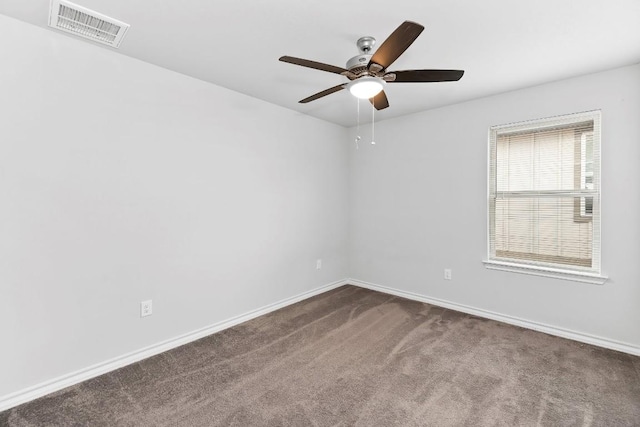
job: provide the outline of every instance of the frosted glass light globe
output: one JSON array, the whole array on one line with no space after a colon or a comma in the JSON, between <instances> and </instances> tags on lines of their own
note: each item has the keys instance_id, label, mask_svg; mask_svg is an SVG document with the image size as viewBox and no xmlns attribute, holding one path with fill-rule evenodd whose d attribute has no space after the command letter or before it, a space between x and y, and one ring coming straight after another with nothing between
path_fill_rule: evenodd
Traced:
<instances>
[{"instance_id":1,"label":"frosted glass light globe","mask_svg":"<svg viewBox=\"0 0 640 427\"><path fill-rule=\"evenodd\" d=\"M357 79L349 83L349 90L351 94L358 98L363 99L368 99L372 98L383 90L383 80L373 77L369 76L365 76Z\"/></svg>"}]
</instances>

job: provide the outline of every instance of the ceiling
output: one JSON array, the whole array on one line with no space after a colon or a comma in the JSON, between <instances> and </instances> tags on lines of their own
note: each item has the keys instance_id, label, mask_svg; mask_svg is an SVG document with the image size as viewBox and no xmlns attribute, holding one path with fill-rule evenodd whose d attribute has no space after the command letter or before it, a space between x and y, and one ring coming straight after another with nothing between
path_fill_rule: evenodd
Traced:
<instances>
[{"instance_id":1,"label":"ceiling","mask_svg":"<svg viewBox=\"0 0 640 427\"><path fill-rule=\"evenodd\" d=\"M390 84L385 88L391 107L375 113L377 121L516 89L640 62L640 0L447 0L410 0L351 2L324 0L179 0L73 0L78 4L130 24L131 28L117 52L343 126L356 125L356 100L345 90L306 104L299 104L298 100L348 80L343 76L279 62L279 56L290 55L343 67L349 58L358 54L355 41L364 35L376 37L379 45L405 19L425 25L425 30L411 47L391 66L390 70L437 68L466 70L459 82ZM54 31L48 27L49 0L1 0L0 13ZM369 104L363 100L363 105L369 119ZM96 48L111 49L95 43Z\"/></svg>"}]
</instances>

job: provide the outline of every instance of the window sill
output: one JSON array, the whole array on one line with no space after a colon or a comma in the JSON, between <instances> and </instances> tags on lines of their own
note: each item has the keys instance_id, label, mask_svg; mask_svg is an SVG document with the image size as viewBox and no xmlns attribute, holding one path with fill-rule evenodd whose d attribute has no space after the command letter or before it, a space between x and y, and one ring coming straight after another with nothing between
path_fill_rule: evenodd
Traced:
<instances>
[{"instance_id":1,"label":"window sill","mask_svg":"<svg viewBox=\"0 0 640 427\"><path fill-rule=\"evenodd\" d=\"M557 269L540 267L531 265L513 263L501 261L483 260L484 265L487 269L505 271L539 276L567 280L592 284L603 285L608 279L608 277L592 273L586 273Z\"/></svg>"}]
</instances>

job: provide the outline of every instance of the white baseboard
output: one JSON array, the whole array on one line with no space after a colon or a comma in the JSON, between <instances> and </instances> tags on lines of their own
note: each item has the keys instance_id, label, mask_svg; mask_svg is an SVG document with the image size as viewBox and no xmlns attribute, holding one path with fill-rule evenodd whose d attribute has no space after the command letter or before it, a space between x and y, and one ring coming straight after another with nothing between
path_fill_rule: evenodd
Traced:
<instances>
[{"instance_id":1,"label":"white baseboard","mask_svg":"<svg viewBox=\"0 0 640 427\"><path fill-rule=\"evenodd\" d=\"M484 318L490 319L517 326L580 342L626 353L633 355L640 356L640 347L630 344L616 341L601 337L570 330L499 313L472 307L452 302L425 296L354 279L349 279L347 283L357 286L401 297L426 303L437 306L454 310Z\"/></svg>"},{"instance_id":2,"label":"white baseboard","mask_svg":"<svg viewBox=\"0 0 640 427\"><path fill-rule=\"evenodd\" d=\"M311 297L347 284L347 280L341 280L317 288L246 313L191 332L97 364L53 379L2 397L0 397L0 412L54 392L120 368L158 354L191 342L220 331Z\"/></svg>"}]
</instances>

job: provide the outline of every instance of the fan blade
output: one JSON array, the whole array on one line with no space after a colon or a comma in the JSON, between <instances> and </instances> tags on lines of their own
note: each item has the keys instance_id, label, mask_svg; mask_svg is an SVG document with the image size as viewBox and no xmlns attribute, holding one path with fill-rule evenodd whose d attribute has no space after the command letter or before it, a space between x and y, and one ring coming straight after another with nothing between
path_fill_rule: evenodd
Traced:
<instances>
[{"instance_id":1,"label":"fan blade","mask_svg":"<svg viewBox=\"0 0 640 427\"><path fill-rule=\"evenodd\" d=\"M388 67L411 45L424 29L422 25L409 21L405 21L381 44L369 62L368 67L373 63L378 64L384 69Z\"/></svg>"},{"instance_id":2,"label":"fan blade","mask_svg":"<svg viewBox=\"0 0 640 427\"><path fill-rule=\"evenodd\" d=\"M380 91L375 97L369 99L372 104L377 110L381 110L386 108L389 107L389 103L385 93L384 91Z\"/></svg>"},{"instance_id":3,"label":"fan blade","mask_svg":"<svg viewBox=\"0 0 640 427\"><path fill-rule=\"evenodd\" d=\"M279 58L280 61L302 66L310 68L333 73L340 74L347 72L349 70L335 66L314 61L298 58L287 56L283 56Z\"/></svg>"},{"instance_id":4,"label":"fan blade","mask_svg":"<svg viewBox=\"0 0 640 427\"><path fill-rule=\"evenodd\" d=\"M315 94L304 99L299 101L299 103L307 103L328 95L334 93L343 89L347 85L345 84L340 84L342 85L335 86Z\"/></svg>"},{"instance_id":5,"label":"fan blade","mask_svg":"<svg viewBox=\"0 0 640 427\"><path fill-rule=\"evenodd\" d=\"M412 70L394 71L387 74L388 75L395 75L395 79L391 80L392 79L386 80L390 83L409 82L433 82L456 81L460 80L464 73L464 70Z\"/></svg>"}]
</instances>

